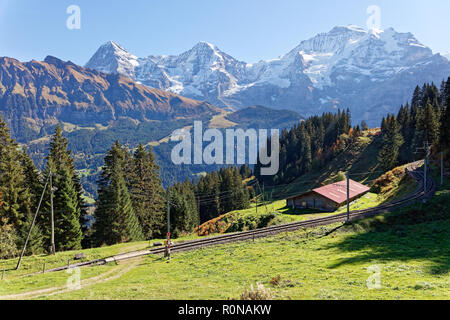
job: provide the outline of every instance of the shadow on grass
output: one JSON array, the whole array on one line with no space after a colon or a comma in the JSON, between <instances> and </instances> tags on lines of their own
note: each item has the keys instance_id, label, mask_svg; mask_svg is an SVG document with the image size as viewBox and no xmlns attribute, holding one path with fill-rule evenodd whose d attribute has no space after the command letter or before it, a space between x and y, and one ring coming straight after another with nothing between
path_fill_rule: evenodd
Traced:
<instances>
[{"instance_id":1,"label":"shadow on grass","mask_svg":"<svg viewBox=\"0 0 450 320\"><path fill-rule=\"evenodd\" d=\"M344 228L344 232L356 232L338 243L327 247L348 253L352 252L357 253L355 256L343 259L331 265L330 269L350 264L358 264L385 261L401 261L420 260L428 262L426 271L432 274L447 274L450 270L450 191L439 193L428 205L418 204L382 216L356 222Z\"/></svg>"}]
</instances>

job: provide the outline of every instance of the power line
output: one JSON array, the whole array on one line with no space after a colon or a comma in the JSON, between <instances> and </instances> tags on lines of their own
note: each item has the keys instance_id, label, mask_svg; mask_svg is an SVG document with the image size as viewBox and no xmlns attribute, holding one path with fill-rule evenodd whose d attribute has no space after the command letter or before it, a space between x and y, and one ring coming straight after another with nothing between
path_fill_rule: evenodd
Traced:
<instances>
[{"instance_id":1,"label":"power line","mask_svg":"<svg viewBox=\"0 0 450 320\"><path fill-rule=\"evenodd\" d=\"M32 230L36 221L37 216L39 212L43 199L47 186L49 182L49 178L47 178L39 203L35 214L31 225L25 242L20 256L16 267L16 270L19 270L23 256L25 252L31 233Z\"/></svg>"}]
</instances>

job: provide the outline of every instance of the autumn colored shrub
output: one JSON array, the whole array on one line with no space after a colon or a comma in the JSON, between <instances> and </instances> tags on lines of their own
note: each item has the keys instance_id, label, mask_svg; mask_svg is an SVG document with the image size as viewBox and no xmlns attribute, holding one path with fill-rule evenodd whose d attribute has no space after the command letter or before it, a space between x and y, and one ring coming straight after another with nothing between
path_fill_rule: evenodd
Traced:
<instances>
[{"instance_id":1,"label":"autumn colored shrub","mask_svg":"<svg viewBox=\"0 0 450 320\"><path fill-rule=\"evenodd\" d=\"M281 282L281 276L279 275L271 279L270 284L274 286L279 286Z\"/></svg>"},{"instance_id":2,"label":"autumn colored shrub","mask_svg":"<svg viewBox=\"0 0 450 320\"><path fill-rule=\"evenodd\" d=\"M18 255L18 250L16 244L17 236L15 231L13 225L9 224L7 219L1 219L0 228L0 259L6 259L13 258Z\"/></svg>"},{"instance_id":3,"label":"autumn colored shrub","mask_svg":"<svg viewBox=\"0 0 450 320\"><path fill-rule=\"evenodd\" d=\"M405 176L406 172L404 167L398 167L384 174L377 179L372 187L371 192L377 193L380 194L385 194L392 190Z\"/></svg>"}]
</instances>

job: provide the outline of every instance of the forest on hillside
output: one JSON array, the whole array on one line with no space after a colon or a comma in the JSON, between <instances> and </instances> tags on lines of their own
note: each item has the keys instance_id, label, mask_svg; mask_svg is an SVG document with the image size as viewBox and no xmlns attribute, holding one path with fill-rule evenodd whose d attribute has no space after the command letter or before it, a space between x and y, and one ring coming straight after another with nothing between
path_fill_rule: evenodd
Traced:
<instances>
[{"instance_id":1,"label":"forest on hillside","mask_svg":"<svg viewBox=\"0 0 450 320\"><path fill-rule=\"evenodd\" d=\"M425 84L421 87L417 86L412 95L411 101L400 107L398 114L391 114L384 117L381 123L381 134L378 138L382 147L379 151L378 160L381 166L387 171L396 166L424 158L425 154L424 146L428 143L434 153L442 151L449 153L450 149L450 89L450 77L447 81L443 81L439 88L434 84ZM288 130L283 130L280 137L280 169L277 175L271 176L259 176L260 168L264 166L259 161L254 170L259 182L268 185L276 185L289 183L306 173L323 168L328 162L346 149L362 131L368 129L366 122L352 126L350 112L338 110L337 114L325 113L321 116L314 116L302 122ZM269 139L267 146L271 145Z\"/></svg>"}]
</instances>

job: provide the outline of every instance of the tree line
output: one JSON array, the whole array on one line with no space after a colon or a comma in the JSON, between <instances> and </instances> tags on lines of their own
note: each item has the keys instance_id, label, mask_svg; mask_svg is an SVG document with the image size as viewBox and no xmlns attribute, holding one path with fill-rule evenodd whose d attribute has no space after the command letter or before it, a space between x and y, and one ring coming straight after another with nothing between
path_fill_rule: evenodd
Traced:
<instances>
[{"instance_id":1,"label":"tree line","mask_svg":"<svg viewBox=\"0 0 450 320\"><path fill-rule=\"evenodd\" d=\"M417 86L412 96L411 103L406 103L406 105L402 105L397 115L391 114L383 119L381 125L382 145L378 157L380 165L387 170L391 169L398 165L424 158L427 144L431 147L433 152L441 151L450 152L450 77L447 81L443 81L439 89L435 84L425 84L421 87Z\"/></svg>"},{"instance_id":2,"label":"tree line","mask_svg":"<svg viewBox=\"0 0 450 320\"><path fill-rule=\"evenodd\" d=\"M226 212L247 207L249 200L249 194L243 180L251 175L251 169L245 165L240 169L232 167L222 169L218 172L207 173L202 177L178 183L164 190L161 180L159 167L156 163L152 149L139 144L135 150L130 150L116 141L106 154L98 183L98 192L93 219L89 219L88 208L82 186L74 164L74 159L68 147L69 141L64 137L62 128L58 125L51 137L44 168L41 172L36 168L25 147L19 146L11 136L5 122L0 117L0 258L8 258L16 256L23 245L31 226L35 213L40 205L35 225L32 229L26 251L27 255L52 252L51 244L51 212L53 201L54 227L54 240L56 251L75 250L132 241L160 238L164 237L167 230L167 211L170 210L171 232L174 236L191 232L202 222Z\"/></svg>"},{"instance_id":3,"label":"tree line","mask_svg":"<svg viewBox=\"0 0 450 320\"><path fill-rule=\"evenodd\" d=\"M36 224L32 230L27 248L26 254L38 254L51 251L51 231L50 214L51 210L49 180L51 174L52 180L54 218L54 236L56 248L62 250L80 249L84 230L83 225L86 208L83 198L83 190L76 172L70 152L67 148L67 140L62 137L62 129L58 126L51 140L45 167L43 171L39 172L28 154L26 148L21 148L11 137L5 122L0 117L0 192L2 196L0 208L0 258L6 258L15 256L24 243L41 199L41 194L44 194Z\"/></svg>"},{"instance_id":4,"label":"tree line","mask_svg":"<svg viewBox=\"0 0 450 320\"><path fill-rule=\"evenodd\" d=\"M351 125L351 117L349 109L334 113L324 113L320 116L313 116L306 120L301 122L290 129L283 130L280 136L280 168L277 174L273 176L261 176L259 173L262 165L259 161L255 166L255 174L259 181L268 185L276 185L290 182L297 177L322 166L344 148L346 142L340 139L341 135L350 133ZM354 130L354 132L361 132L359 124ZM271 145L269 139L267 146ZM367 127L364 123L363 126Z\"/></svg>"}]
</instances>

